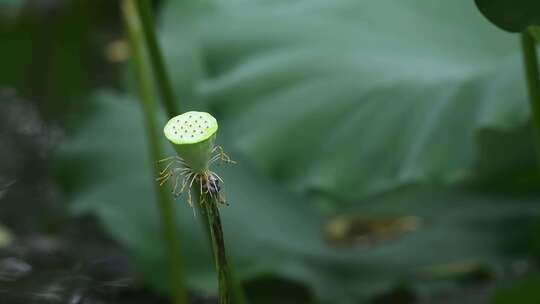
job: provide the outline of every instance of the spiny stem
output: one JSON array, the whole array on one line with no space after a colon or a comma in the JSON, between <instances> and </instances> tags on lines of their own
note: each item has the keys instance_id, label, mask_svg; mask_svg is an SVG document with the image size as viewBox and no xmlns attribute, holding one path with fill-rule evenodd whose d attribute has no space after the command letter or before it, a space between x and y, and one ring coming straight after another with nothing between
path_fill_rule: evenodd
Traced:
<instances>
[{"instance_id":1,"label":"spiny stem","mask_svg":"<svg viewBox=\"0 0 540 304\"><path fill-rule=\"evenodd\" d=\"M219 210L217 204L216 198L206 193L197 193L197 196L203 198L202 205L200 201L195 203L203 206L206 219L210 233L216 271L218 275L219 294L218 299L218 304L242 303L246 303L243 292L235 282L232 272L227 260L227 256L222 225ZM197 185L196 189L200 189L200 185ZM234 302L230 301L234 298Z\"/></svg>"},{"instance_id":2,"label":"spiny stem","mask_svg":"<svg viewBox=\"0 0 540 304\"><path fill-rule=\"evenodd\" d=\"M169 76L165 67L165 63L155 33L154 26L154 22L150 5L148 0L136 0L137 8L147 48L159 89L160 94L167 111L171 117L180 113L179 112Z\"/></svg>"},{"instance_id":3,"label":"spiny stem","mask_svg":"<svg viewBox=\"0 0 540 304\"><path fill-rule=\"evenodd\" d=\"M537 156L538 168L540 171L540 80L536 47L534 38L529 31L524 31L521 35L522 56L526 74L529 99L533 121Z\"/></svg>"},{"instance_id":4,"label":"spiny stem","mask_svg":"<svg viewBox=\"0 0 540 304\"><path fill-rule=\"evenodd\" d=\"M142 33L141 24L137 17L137 9L134 4L134 0L123 0L121 4L122 12L132 51L135 71L141 103L143 110L153 167L153 172L159 172L158 161L164 158L163 148L159 139L161 135L156 113L156 108L157 104L154 99L153 88L151 76L152 74L145 56L145 51L144 40ZM171 295L174 304L183 304L187 303L183 269L174 215L174 202L166 189L153 182L156 188L158 205L161 215L163 234L166 244L167 254L169 266L168 268L171 282Z\"/></svg>"},{"instance_id":5,"label":"spiny stem","mask_svg":"<svg viewBox=\"0 0 540 304\"><path fill-rule=\"evenodd\" d=\"M232 279L228 263L227 261L225 247L223 233L219 211L214 200L204 203L209 224L209 226L212 238L212 244L214 255L216 270L218 274L219 294L218 303L223 304L229 304L231 299L228 282Z\"/></svg>"},{"instance_id":6,"label":"spiny stem","mask_svg":"<svg viewBox=\"0 0 540 304\"><path fill-rule=\"evenodd\" d=\"M195 190L195 200L193 204L193 208L195 208L197 214L205 236L207 240L208 244L212 245L212 235L210 230L210 226L207 215L206 216L205 208L201 203L201 197ZM212 249L213 251L213 246Z\"/></svg>"},{"instance_id":7,"label":"spiny stem","mask_svg":"<svg viewBox=\"0 0 540 304\"><path fill-rule=\"evenodd\" d=\"M194 208L196 208L197 212L200 216L201 220L200 220L204 227L203 228L210 244L212 244L212 247L216 269L218 273L218 282L220 290L220 295L222 295L221 289L227 288L232 300L232 303L244 304L248 303L242 287L239 283L235 276L234 267L228 264L226 259L227 257L224 244L221 248L223 248L226 268L217 265L219 261L215 258L219 255L215 249L220 248L216 243L213 235L218 235L221 230L221 235L220 239L224 241L223 233L223 229L221 226L221 221L218 208L217 207L217 201L206 194L205 201L201 205L201 196L196 192L195 197ZM213 222L218 222L220 228L214 229L210 221L212 214L217 214L217 221ZM205 203L211 199L216 212L210 213ZM225 271L219 272L218 267L222 269L228 269Z\"/></svg>"}]
</instances>

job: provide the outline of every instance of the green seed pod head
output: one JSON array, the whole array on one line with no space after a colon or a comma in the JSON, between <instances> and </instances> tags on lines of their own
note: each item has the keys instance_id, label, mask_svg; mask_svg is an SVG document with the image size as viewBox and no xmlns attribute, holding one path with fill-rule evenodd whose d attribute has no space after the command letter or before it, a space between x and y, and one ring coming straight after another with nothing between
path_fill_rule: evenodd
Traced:
<instances>
[{"instance_id":1,"label":"green seed pod head","mask_svg":"<svg viewBox=\"0 0 540 304\"><path fill-rule=\"evenodd\" d=\"M187 165L194 171L199 172L208 169L208 164L212 151L218 127L217 121L211 114L204 112L190 111L174 117L168 121L164 128L164 133L167 139L172 142L179 156L183 158Z\"/></svg>"}]
</instances>

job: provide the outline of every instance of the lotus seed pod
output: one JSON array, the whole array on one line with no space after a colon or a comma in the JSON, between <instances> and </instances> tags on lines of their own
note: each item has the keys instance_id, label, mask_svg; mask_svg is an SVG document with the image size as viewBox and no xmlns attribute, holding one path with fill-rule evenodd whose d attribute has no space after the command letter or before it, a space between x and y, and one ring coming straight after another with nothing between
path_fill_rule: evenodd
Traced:
<instances>
[{"instance_id":1,"label":"lotus seed pod","mask_svg":"<svg viewBox=\"0 0 540 304\"><path fill-rule=\"evenodd\" d=\"M208 165L212 152L218 128L218 124L215 118L208 113L204 112L190 111L174 117L168 121L164 128L164 133L167 139L172 142L179 156L183 158L187 166L196 172L201 172L208 169Z\"/></svg>"}]
</instances>

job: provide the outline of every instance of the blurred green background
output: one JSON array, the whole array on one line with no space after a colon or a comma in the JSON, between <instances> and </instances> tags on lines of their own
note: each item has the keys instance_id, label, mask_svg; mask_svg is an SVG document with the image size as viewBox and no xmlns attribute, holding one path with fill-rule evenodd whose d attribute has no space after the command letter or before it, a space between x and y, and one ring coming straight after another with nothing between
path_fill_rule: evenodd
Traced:
<instances>
[{"instance_id":1,"label":"blurred green background","mask_svg":"<svg viewBox=\"0 0 540 304\"><path fill-rule=\"evenodd\" d=\"M540 303L538 258L540 251L540 199L538 171L518 35L501 31L484 19L472 0L437 1L423 0L165 0L153 2L159 37L181 111L200 110L211 112L220 122L219 142L239 164L216 169L225 179L224 191L231 206L221 208L227 246L238 277L242 280L251 303L450 303ZM167 303L168 278L153 187L156 172L152 172L145 132L117 1L101 0L38 0L30 1L0 1L0 303ZM191 209L181 197L176 203L177 219L192 303L215 303L216 283L212 256Z\"/></svg>"}]
</instances>

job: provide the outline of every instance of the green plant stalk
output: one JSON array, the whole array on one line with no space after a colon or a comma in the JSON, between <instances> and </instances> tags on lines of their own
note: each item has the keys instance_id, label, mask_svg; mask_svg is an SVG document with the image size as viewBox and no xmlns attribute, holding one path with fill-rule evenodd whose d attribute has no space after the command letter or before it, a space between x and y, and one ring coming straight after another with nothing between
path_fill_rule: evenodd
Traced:
<instances>
[{"instance_id":1,"label":"green plant stalk","mask_svg":"<svg viewBox=\"0 0 540 304\"><path fill-rule=\"evenodd\" d=\"M180 113L178 109L168 73L165 67L165 62L159 45L155 33L154 27L155 23L152 15L151 6L148 0L136 0L137 10L149 55L153 68L160 94L166 109L170 117L171 117Z\"/></svg>"},{"instance_id":2,"label":"green plant stalk","mask_svg":"<svg viewBox=\"0 0 540 304\"><path fill-rule=\"evenodd\" d=\"M213 198L206 194L199 194L200 190L197 190L195 194L196 199L194 205L199 206L198 211L201 217L201 221L206 224L206 228L213 251L215 267L218 275L219 303L232 303L225 300L229 298L236 304L244 304L248 303L243 289L236 278L233 267L228 264L222 225L219 210L217 206L218 202ZM200 199L202 196L205 200L202 205ZM195 189L199 189L201 185L196 185Z\"/></svg>"},{"instance_id":3,"label":"green plant stalk","mask_svg":"<svg viewBox=\"0 0 540 304\"><path fill-rule=\"evenodd\" d=\"M155 25L148 0L136 0L138 15L143 31L145 41L152 63L156 79L165 108L169 117L176 116L179 112L172 88L170 80L164 63L164 59L155 34L154 25ZM232 291L232 299L234 304L245 304L247 301L243 289L231 271L231 267L227 263L227 276L223 276L228 278L227 283ZM209 219L201 204L197 202L193 205L199 215L199 220L208 241L213 246L214 240ZM200 197L195 194L196 200Z\"/></svg>"},{"instance_id":4,"label":"green plant stalk","mask_svg":"<svg viewBox=\"0 0 540 304\"><path fill-rule=\"evenodd\" d=\"M195 111L189 111L170 118L163 128L164 135L173 145L179 157L177 160L184 165L162 175L159 179L167 180L177 174L173 191L178 194L182 193L185 187L194 194L196 199L195 206L203 206L204 214L199 213L201 217L206 219L210 239L219 285L218 299L220 304L239 303L246 303L240 290L234 280L231 269L227 261L224 237L218 206L222 199L217 183L221 178L209 169L213 161L220 159L224 161L228 158L220 148L214 145L219 127L217 120L210 113ZM177 191L179 177L182 177L181 189ZM188 202L193 205L189 197Z\"/></svg>"},{"instance_id":5,"label":"green plant stalk","mask_svg":"<svg viewBox=\"0 0 540 304\"><path fill-rule=\"evenodd\" d=\"M220 215L216 199L205 193L200 193L200 185L197 184L195 188L196 196L199 198L196 204L200 204L200 197L204 200L202 204L207 221L209 230L211 235L211 242L214 258L215 267L218 277L218 285L219 289L218 300L218 304L230 304L233 297L233 277L228 263L223 232Z\"/></svg>"},{"instance_id":6,"label":"green plant stalk","mask_svg":"<svg viewBox=\"0 0 540 304\"><path fill-rule=\"evenodd\" d=\"M535 41L537 44L540 43L540 26L536 25L532 25L534 26L530 26L529 29L530 34L532 35L535 40Z\"/></svg>"},{"instance_id":7,"label":"green plant stalk","mask_svg":"<svg viewBox=\"0 0 540 304\"><path fill-rule=\"evenodd\" d=\"M134 5L134 0L122 0L121 7L126 29L129 39L132 52L140 99L143 110L153 166L153 172L159 172L158 160L164 158L163 148L159 139L161 136L161 131L159 127L156 112L156 103L154 98L151 75L151 71L145 57L144 42L141 30L141 25L137 17L136 7ZM178 239L174 214L174 203L168 191L154 182L156 188L157 200L162 222L162 229L167 251L168 264L171 286L171 296L174 304L187 304L187 298L184 279L183 266L180 251L180 247Z\"/></svg>"},{"instance_id":8,"label":"green plant stalk","mask_svg":"<svg viewBox=\"0 0 540 304\"><path fill-rule=\"evenodd\" d=\"M540 173L540 79L538 67L537 51L536 50L534 37L532 35L529 31L524 31L521 35L521 42L523 62L525 68L529 99L533 120L538 167Z\"/></svg>"},{"instance_id":9,"label":"green plant stalk","mask_svg":"<svg viewBox=\"0 0 540 304\"><path fill-rule=\"evenodd\" d=\"M153 68L160 94L167 113L170 118L180 113L168 73L164 63L165 61L154 30L155 24L152 14L152 10L151 6L147 0L137 0L136 2L138 14L143 30L146 45ZM200 214L201 225L210 245L211 243L211 236L208 230L208 225L206 217L202 216L204 212L202 210L200 205L195 204L194 208L196 209L197 214Z\"/></svg>"}]
</instances>

